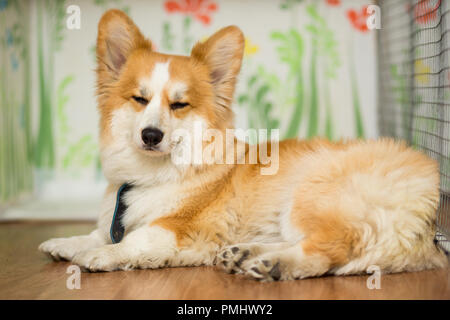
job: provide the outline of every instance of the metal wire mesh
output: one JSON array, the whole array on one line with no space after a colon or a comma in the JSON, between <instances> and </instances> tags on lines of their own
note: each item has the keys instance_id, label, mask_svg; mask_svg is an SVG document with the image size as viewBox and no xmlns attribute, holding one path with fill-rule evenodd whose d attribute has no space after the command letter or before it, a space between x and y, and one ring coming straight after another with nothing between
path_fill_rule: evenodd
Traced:
<instances>
[{"instance_id":1,"label":"metal wire mesh","mask_svg":"<svg viewBox=\"0 0 450 320\"><path fill-rule=\"evenodd\" d=\"M405 139L413 146L423 151L440 163L440 206L438 210L437 223L438 233L436 239L447 250L450 237L450 0L382 0L377 2L381 9L381 29L378 33L379 97L379 115L378 122L381 135Z\"/></svg>"}]
</instances>

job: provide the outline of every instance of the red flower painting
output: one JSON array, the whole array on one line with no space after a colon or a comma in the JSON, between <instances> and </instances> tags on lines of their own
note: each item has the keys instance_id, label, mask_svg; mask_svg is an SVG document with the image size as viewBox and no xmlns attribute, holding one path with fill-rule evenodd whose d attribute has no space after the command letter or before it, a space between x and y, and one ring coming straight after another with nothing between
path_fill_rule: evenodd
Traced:
<instances>
[{"instance_id":1,"label":"red flower painting","mask_svg":"<svg viewBox=\"0 0 450 320\"><path fill-rule=\"evenodd\" d=\"M169 0L164 3L165 8L168 13L181 13L185 15L190 15L205 25L209 25L211 22L211 14L218 10L218 5L214 1L210 0Z\"/></svg>"},{"instance_id":2,"label":"red flower painting","mask_svg":"<svg viewBox=\"0 0 450 320\"><path fill-rule=\"evenodd\" d=\"M353 27L357 30L361 32L365 32L369 31L368 27L367 26L367 19L368 19L370 15L367 11L367 6L363 6L359 11L352 9L351 9L347 11L347 16Z\"/></svg>"},{"instance_id":3,"label":"red flower painting","mask_svg":"<svg viewBox=\"0 0 450 320\"><path fill-rule=\"evenodd\" d=\"M414 6L414 13L415 21L420 24L426 24L431 21L435 19L436 19L437 15L438 9L441 3L441 0L422 0Z\"/></svg>"},{"instance_id":4,"label":"red flower painting","mask_svg":"<svg viewBox=\"0 0 450 320\"><path fill-rule=\"evenodd\" d=\"M341 0L326 0L326 3L331 6L339 6L341 4Z\"/></svg>"}]
</instances>

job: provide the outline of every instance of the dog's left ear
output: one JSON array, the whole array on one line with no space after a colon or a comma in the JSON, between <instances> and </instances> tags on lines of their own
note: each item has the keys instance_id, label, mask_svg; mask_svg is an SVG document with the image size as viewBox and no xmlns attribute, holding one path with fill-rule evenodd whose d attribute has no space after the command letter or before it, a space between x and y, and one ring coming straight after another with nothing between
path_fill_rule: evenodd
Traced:
<instances>
[{"instance_id":1,"label":"dog's left ear","mask_svg":"<svg viewBox=\"0 0 450 320\"><path fill-rule=\"evenodd\" d=\"M243 34L239 28L235 26L230 26L220 30L202 43L197 43L192 50L191 57L205 63L208 68L211 81L214 88L217 104L227 108L231 105L237 76L240 70L242 62L245 42Z\"/></svg>"}]
</instances>

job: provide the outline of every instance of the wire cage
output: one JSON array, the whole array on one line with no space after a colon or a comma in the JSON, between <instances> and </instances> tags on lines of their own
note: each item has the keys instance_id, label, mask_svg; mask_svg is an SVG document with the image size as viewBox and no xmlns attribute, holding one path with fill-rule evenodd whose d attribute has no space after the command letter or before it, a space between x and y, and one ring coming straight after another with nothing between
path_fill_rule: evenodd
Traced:
<instances>
[{"instance_id":1,"label":"wire cage","mask_svg":"<svg viewBox=\"0 0 450 320\"><path fill-rule=\"evenodd\" d=\"M379 99L378 125L381 136L390 136L405 140L414 147L424 152L439 162L440 168L440 204L437 215L437 231L436 240L448 253L450 234L450 0L382 0L377 2L381 9L381 29L378 33Z\"/></svg>"}]
</instances>

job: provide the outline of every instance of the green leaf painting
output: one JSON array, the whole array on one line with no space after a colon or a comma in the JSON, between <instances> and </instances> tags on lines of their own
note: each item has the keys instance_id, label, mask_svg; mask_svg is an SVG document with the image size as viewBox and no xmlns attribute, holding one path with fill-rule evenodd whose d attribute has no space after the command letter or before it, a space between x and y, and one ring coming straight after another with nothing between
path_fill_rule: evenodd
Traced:
<instances>
[{"instance_id":1,"label":"green leaf painting","mask_svg":"<svg viewBox=\"0 0 450 320\"><path fill-rule=\"evenodd\" d=\"M354 69L352 69L350 74L351 76L352 93L352 97L354 112L356 131L356 137L360 138L364 138L365 137L365 133L363 121L362 116L360 100L358 90L358 86L356 78L356 74Z\"/></svg>"},{"instance_id":2,"label":"green leaf painting","mask_svg":"<svg viewBox=\"0 0 450 320\"><path fill-rule=\"evenodd\" d=\"M321 90L324 101L325 109L325 127L321 134L332 140L334 137L334 128L331 101L330 99L329 84L336 77L337 71L341 65L338 49L338 44L335 38L334 32L328 27L326 19L322 18L318 12L317 8L314 4L306 7L306 11L311 20L310 24L306 25L306 30L311 34L311 46L312 50L310 66L310 79L311 87L309 125L307 135L308 139L319 134L319 108L318 71L317 63L318 59L321 59L320 63L323 67L322 72L323 72Z\"/></svg>"},{"instance_id":3,"label":"green leaf painting","mask_svg":"<svg viewBox=\"0 0 450 320\"><path fill-rule=\"evenodd\" d=\"M55 157L54 118L54 61L55 53L60 50L64 39L65 13L65 0L47 0L37 2L37 23L36 34L38 41L38 77L39 99L40 110L39 111L39 126L36 144L38 147L34 153L35 163L38 168L53 168L55 165ZM44 33L49 37L44 40Z\"/></svg>"},{"instance_id":4,"label":"green leaf painting","mask_svg":"<svg viewBox=\"0 0 450 320\"><path fill-rule=\"evenodd\" d=\"M7 203L30 191L33 186L33 178L31 158L32 150L30 99L30 58L28 48L29 36L27 29L29 25L28 20L22 24L19 20L22 14L26 14L28 10L26 0L9 2L5 0L0 8L0 65L0 186L0 203Z\"/></svg>"},{"instance_id":5,"label":"green leaf painting","mask_svg":"<svg viewBox=\"0 0 450 320\"><path fill-rule=\"evenodd\" d=\"M286 138L291 138L296 137L302 120L304 105L304 94L303 71L302 63L304 54L304 41L298 30L292 29L285 33L277 31L271 34L271 39L278 43L276 49L280 61L288 66L289 73L286 81L290 84L287 88L293 93L286 92L287 95L293 95L293 104L294 110L285 135Z\"/></svg>"},{"instance_id":6,"label":"green leaf painting","mask_svg":"<svg viewBox=\"0 0 450 320\"><path fill-rule=\"evenodd\" d=\"M282 79L276 71L267 70L267 66L259 65L247 81L247 86L237 101L239 105L247 108L248 123L250 127L260 128L267 123L261 119L267 118L268 123L276 123L280 125L280 129L284 138L293 138L297 137L312 138L316 136L323 136L333 140L338 138L335 127L335 120L333 116L333 107L330 89L336 78L342 64L339 52L339 45L334 32L328 25L327 20L322 17L315 2L291 1L284 1L281 8L286 11L302 8L309 19L304 28L292 27L286 31L277 30L271 32L270 37L279 62L287 68L287 75ZM355 132L358 137L365 136L357 83L352 82L352 103L356 121ZM251 98L255 95L254 82L263 87L268 87L266 95L271 105L271 113L267 114L263 105L257 105L257 98ZM291 19L295 25L295 19Z\"/></svg>"},{"instance_id":7,"label":"green leaf painting","mask_svg":"<svg viewBox=\"0 0 450 320\"><path fill-rule=\"evenodd\" d=\"M255 128L276 129L279 127L279 121L273 114L273 103L269 96L270 90L270 86L262 77L258 77L258 75L251 75L247 81L247 92L238 96L239 105L245 107L248 113L248 124L250 128ZM251 140L250 143L255 143L256 141ZM261 69L260 72L264 72Z\"/></svg>"}]
</instances>

